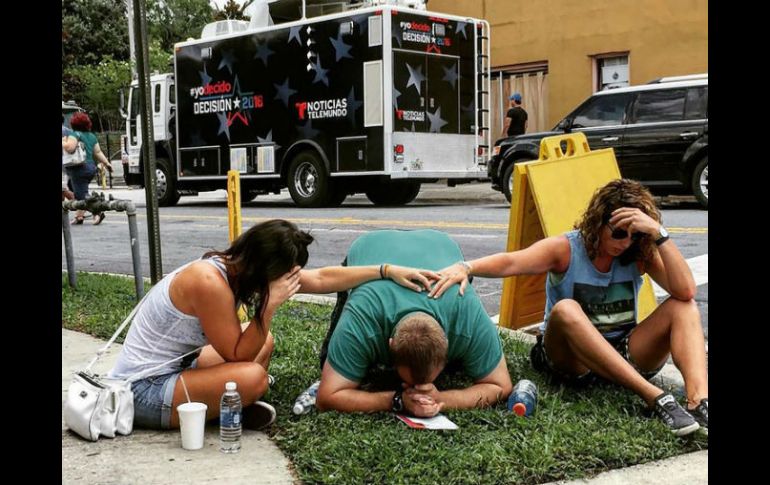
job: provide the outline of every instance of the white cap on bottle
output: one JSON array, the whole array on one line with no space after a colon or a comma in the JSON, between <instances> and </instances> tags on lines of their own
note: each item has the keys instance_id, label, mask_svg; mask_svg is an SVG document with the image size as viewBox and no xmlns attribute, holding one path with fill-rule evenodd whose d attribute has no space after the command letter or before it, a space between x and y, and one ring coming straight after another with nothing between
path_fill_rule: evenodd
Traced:
<instances>
[{"instance_id":1,"label":"white cap on bottle","mask_svg":"<svg viewBox=\"0 0 770 485\"><path fill-rule=\"evenodd\" d=\"M230 381L225 384L226 391L235 391L237 387L237 383L232 381Z\"/></svg>"}]
</instances>

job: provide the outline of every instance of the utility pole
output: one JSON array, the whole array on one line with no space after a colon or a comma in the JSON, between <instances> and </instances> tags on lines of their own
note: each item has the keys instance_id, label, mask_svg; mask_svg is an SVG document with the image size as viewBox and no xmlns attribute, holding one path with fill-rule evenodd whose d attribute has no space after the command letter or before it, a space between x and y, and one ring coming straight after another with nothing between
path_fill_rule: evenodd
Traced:
<instances>
[{"instance_id":1,"label":"utility pole","mask_svg":"<svg viewBox=\"0 0 770 485\"><path fill-rule=\"evenodd\" d=\"M134 0L126 0L128 24L129 45L130 49L130 56L131 80L135 80L137 77L137 72L135 48L134 31L133 1Z\"/></svg>"},{"instance_id":2,"label":"utility pole","mask_svg":"<svg viewBox=\"0 0 770 485\"><path fill-rule=\"evenodd\" d=\"M138 90L140 97L141 128L141 137L142 141L141 154L143 164L147 217L151 281L155 285L162 277L162 265L158 207L156 193L156 157L154 145L154 134L150 95L151 91L149 68L149 56L147 39L146 16L146 0L131 0L133 4L133 23L135 34L135 51L137 59L138 83Z\"/></svg>"}]
</instances>

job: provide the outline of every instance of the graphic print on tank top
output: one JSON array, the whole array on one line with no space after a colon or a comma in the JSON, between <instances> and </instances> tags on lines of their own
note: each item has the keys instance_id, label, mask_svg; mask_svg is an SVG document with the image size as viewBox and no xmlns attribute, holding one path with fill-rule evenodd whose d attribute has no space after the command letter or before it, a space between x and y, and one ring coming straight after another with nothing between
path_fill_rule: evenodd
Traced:
<instances>
[{"instance_id":1,"label":"graphic print on tank top","mask_svg":"<svg viewBox=\"0 0 770 485\"><path fill-rule=\"evenodd\" d=\"M584 312L599 332L603 334L612 333L620 333L624 334L632 329L635 324L635 308L634 289L632 281L612 283L608 286L598 286L582 283L574 283L573 290L574 299L579 302Z\"/></svg>"}]
</instances>

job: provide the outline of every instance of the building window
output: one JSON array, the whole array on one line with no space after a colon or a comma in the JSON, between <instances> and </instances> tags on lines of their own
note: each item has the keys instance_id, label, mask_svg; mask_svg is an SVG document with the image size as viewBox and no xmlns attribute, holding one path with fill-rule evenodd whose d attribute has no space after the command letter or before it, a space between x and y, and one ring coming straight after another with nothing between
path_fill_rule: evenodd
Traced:
<instances>
[{"instance_id":1,"label":"building window","mask_svg":"<svg viewBox=\"0 0 770 485\"><path fill-rule=\"evenodd\" d=\"M595 85L594 83L595 92L610 89L629 86L629 62L628 53L619 54L614 52L613 54L604 54L593 56L595 68L594 73Z\"/></svg>"}]
</instances>

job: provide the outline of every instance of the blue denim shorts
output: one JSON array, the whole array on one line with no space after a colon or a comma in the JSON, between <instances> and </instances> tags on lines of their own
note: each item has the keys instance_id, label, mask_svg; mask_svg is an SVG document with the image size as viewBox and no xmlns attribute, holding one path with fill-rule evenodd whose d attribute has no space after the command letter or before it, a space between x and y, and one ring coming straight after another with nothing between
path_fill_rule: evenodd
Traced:
<instances>
[{"instance_id":1,"label":"blue denim shorts","mask_svg":"<svg viewBox=\"0 0 770 485\"><path fill-rule=\"evenodd\" d=\"M157 376L153 376L138 380L132 383L132 390L134 394L134 426L139 428L152 429L170 429L170 425L175 385L182 371ZM196 367L197 359L192 364L190 368Z\"/></svg>"},{"instance_id":2,"label":"blue denim shorts","mask_svg":"<svg viewBox=\"0 0 770 485\"><path fill-rule=\"evenodd\" d=\"M139 380L132 383L132 390L134 394L134 426L139 428L156 429L169 429L171 417L174 389L178 378L181 372L177 372L158 376L154 376Z\"/></svg>"}]
</instances>

